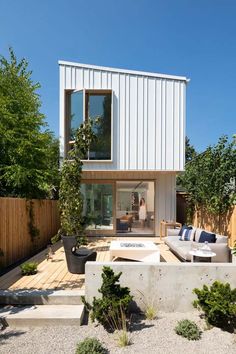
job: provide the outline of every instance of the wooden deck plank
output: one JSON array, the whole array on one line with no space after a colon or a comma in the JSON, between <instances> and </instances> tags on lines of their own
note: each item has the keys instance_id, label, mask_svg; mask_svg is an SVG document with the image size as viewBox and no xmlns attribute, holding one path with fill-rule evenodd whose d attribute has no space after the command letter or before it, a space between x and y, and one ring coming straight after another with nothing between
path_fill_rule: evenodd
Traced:
<instances>
[{"instance_id":1,"label":"wooden deck plank","mask_svg":"<svg viewBox=\"0 0 236 354\"><path fill-rule=\"evenodd\" d=\"M42 251L38 254L32 257L29 261L33 261L38 262L38 274L31 276L21 276L21 272L19 266L2 276L0 280L0 289L8 289L12 290L23 289L38 289L49 290L70 289L72 290L84 288L85 275L72 274L68 272L66 263L64 250L62 245L60 242L54 246L55 252L52 260L46 260L46 249ZM109 248L110 242L114 239L126 241L132 240L141 241L140 237L127 237L122 236L115 238L102 238L96 239L89 243L88 247L97 251L97 262L109 262L110 260ZM159 246L162 258L165 262L172 263L180 263L180 261L158 237L146 237L145 240L153 241Z\"/></svg>"},{"instance_id":2,"label":"wooden deck plank","mask_svg":"<svg viewBox=\"0 0 236 354\"><path fill-rule=\"evenodd\" d=\"M44 265L41 267L39 267L39 271L41 274L40 273L38 277L36 277L34 283L31 282L31 286L37 287L39 288L46 289L45 284L51 276L57 272L58 268L62 269L67 266L66 265L65 259L64 252L62 252L62 247L58 250L57 250L53 256L53 257L54 258L44 262Z\"/></svg>"},{"instance_id":3,"label":"wooden deck plank","mask_svg":"<svg viewBox=\"0 0 236 354\"><path fill-rule=\"evenodd\" d=\"M48 262L46 258L46 253L44 250L44 259L38 266L38 272L36 275L30 276L24 276L15 283L11 288L13 291L13 288L23 289L24 288L33 288L40 289L40 283L42 283L44 278L48 276L48 273L52 272L54 268L49 265L50 259ZM62 263L64 263L64 259L60 254L61 252L59 248L55 253L54 260L61 259Z\"/></svg>"},{"instance_id":4,"label":"wooden deck plank","mask_svg":"<svg viewBox=\"0 0 236 354\"><path fill-rule=\"evenodd\" d=\"M19 266L18 266L13 269L2 276L1 275L0 282L0 289L8 289L23 277L21 275L21 270ZM45 257L46 251L46 249L45 249L34 256L29 259L28 262L36 262L39 264L39 268L42 263L42 262L46 261L46 255ZM58 244L54 246L55 250L57 251L61 246L62 245L58 243Z\"/></svg>"}]
</instances>

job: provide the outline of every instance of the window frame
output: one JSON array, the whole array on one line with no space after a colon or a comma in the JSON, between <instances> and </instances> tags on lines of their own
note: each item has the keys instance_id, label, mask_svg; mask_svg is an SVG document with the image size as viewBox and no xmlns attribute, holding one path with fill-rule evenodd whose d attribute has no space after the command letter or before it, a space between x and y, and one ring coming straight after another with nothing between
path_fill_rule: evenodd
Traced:
<instances>
[{"instance_id":1,"label":"window frame","mask_svg":"<svg viewBox=\"0 0 236 354\"><path fill-rule=\"evenodd\" d=\"M95 94L100 95L111 94L111 158L109 159L101 160L103 159L96 160L94 159L90 160L88 155L88 159L82 159L82 162L86 164L91 163L109 163L113 162L113 113L113 109L114 95L113 90L109 89L78 89L74 90L67 90L70 94L83 91L83 122L86 122L87 119L86 114L86 94ZM67 120L68 122L67 126L68 126L67 130L68 130L67 134L68 140L68 144L70 150L70 145L71 145L76 141L72 140L69 140L70 131L69 120L68 118ZM67 116L69 116L70 108L68 104L67 111Z\"/></svg>"}]
</instances>

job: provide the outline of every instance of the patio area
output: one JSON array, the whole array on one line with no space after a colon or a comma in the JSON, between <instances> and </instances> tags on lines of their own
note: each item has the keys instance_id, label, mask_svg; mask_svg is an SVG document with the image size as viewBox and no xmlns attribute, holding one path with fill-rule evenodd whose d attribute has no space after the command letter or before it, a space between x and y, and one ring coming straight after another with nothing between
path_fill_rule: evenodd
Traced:
<instances>
[{"instance_id":1,"label":"patio area","mask_svg":"<svg viewBox=\"0 0 236 354\"><path fill-rule=\"evenodd\" d=\"M38 262L38 272L36 275L26 276L22 276L21 273L20 267L18 266L2 276L0 280L0 290L10 290L14 291L19 290L27 290L31 289L44 290L77 290L84 289L85 275L72 274L68 272L65 257L64 249L60 241L53 248L54 254L52 259L47 260L47 249L44 250L32 257L29 261ZM117 237L101 238L92 239L87 247L91 248L97 251L97 262L107 262L110 260L109 245L112 240L133 241L141 241L141 239L142 238L126 237ZM142 239L146 241L151 241L158 245L161 255L161 262L176 263L180 263L179 259L174 256L166 245L161 241L159 237L147 237Z\"/></svg>"}]
</instances>

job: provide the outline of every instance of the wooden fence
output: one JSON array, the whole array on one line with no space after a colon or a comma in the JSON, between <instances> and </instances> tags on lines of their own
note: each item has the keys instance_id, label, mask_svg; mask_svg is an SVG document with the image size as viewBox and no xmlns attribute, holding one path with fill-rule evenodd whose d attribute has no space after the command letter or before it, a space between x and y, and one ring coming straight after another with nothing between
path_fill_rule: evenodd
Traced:
<instances>
[{"instance_id":1,"label":"wooden fence","mask_svg":"<svg viewBox=\"0 0 236 354\"><path fill-rule=\"evenodd\" d=\"M8 266L24 258L31 256L44 247L49 243L51 237L57 233L59 226L59 214L57 201L51 200L37 200L27 201L26 199L16 198L0 198L0 251L4 252L0 258L0 262L3 267ZM32 236L32 230L30 233L29 226L30 222L36 232L36 236Z\"/></svg>"},{"instance_id":2,"label":"wooden fence","mask_svg":"<svg viewBox=\"0 0 236 354\"><path fill-rule=\"evenodd\" d=\"M194 216L193 224L195 227L199 227L204 229L224 235L228 236L229 240L229 246L233 247L233 245L236 240L236 206L235 206L231 208L227 214L220 217L215 217L206 212L204 209L202 209L196 212Z\"/></svg>"}]
</instances>

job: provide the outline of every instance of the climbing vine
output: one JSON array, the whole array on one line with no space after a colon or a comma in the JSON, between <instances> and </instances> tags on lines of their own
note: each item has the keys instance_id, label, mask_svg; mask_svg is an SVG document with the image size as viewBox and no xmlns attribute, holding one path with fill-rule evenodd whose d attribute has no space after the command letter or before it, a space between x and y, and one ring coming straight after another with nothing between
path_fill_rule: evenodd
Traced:
<instances>
[{"instance_id":1,"label":"climbing vine","mask_svg":"<svg viewBox=\"0 0 236 354\"><path fill-rule=\"evenodd\" d=\"M38 228L36 227L35 222L35 218L33 205L33 201L31 199L27 204L28 215L29 217L28 227L29 233L31 237L31 241L34 242L37 237L39 236L40 232Z\"/></svg>"},{"instance_id":2,"label":"climbing vine","mask_svg":"<svg viewBox=\"0 0 236 354\"><path fill-rule=\"evenodd\" d=\"M64 160L61 172L61 178L59 198L60 205L61 223L60 235L69 236L78 236L83 233L85 225L85 221L82 214L83 210L83 197L80 189L81 185L82 168L83 164L82 159L86 158L91 142L95 140L96 137L93 131L93 124L96 123L90 120L81 126L77 131L75 137L75 141L72 148L68 154L68 158ZM78 237L78 243L80 238Z\"/></svg>"}]
</instances>

